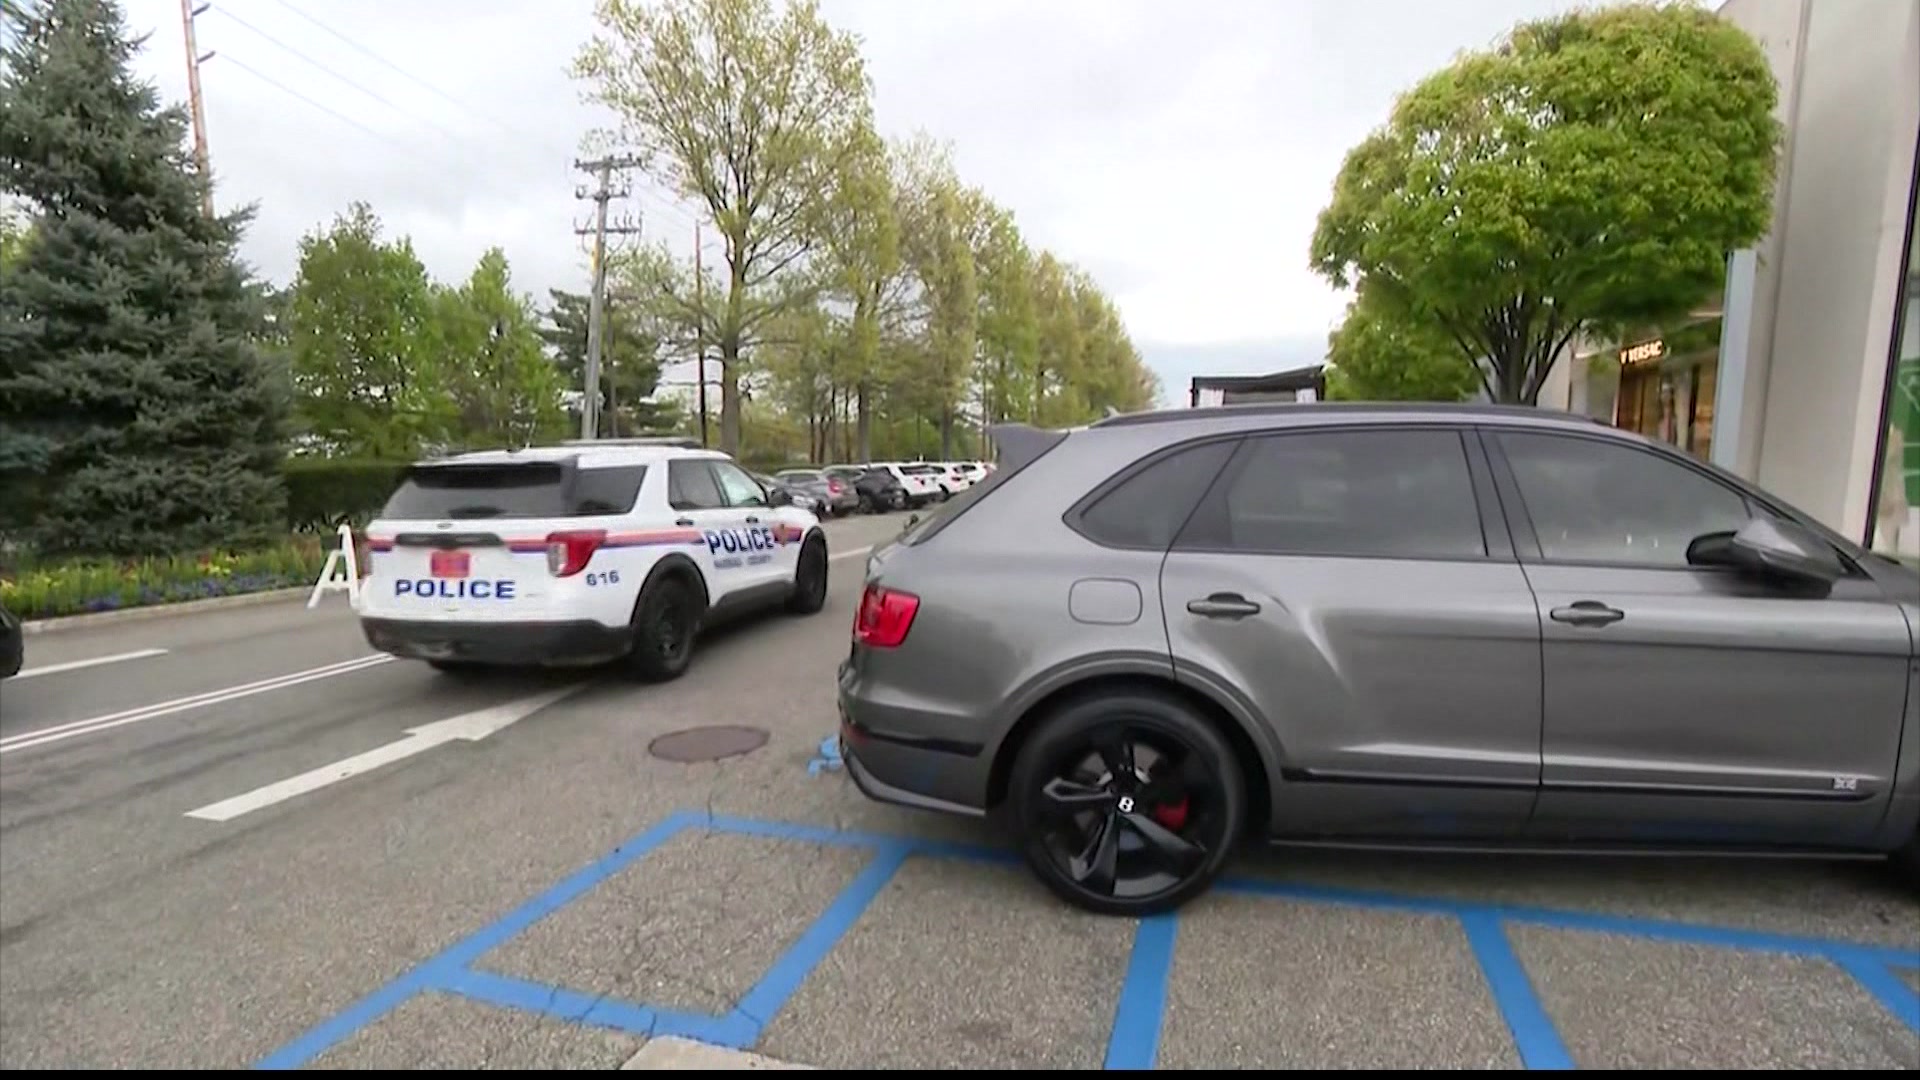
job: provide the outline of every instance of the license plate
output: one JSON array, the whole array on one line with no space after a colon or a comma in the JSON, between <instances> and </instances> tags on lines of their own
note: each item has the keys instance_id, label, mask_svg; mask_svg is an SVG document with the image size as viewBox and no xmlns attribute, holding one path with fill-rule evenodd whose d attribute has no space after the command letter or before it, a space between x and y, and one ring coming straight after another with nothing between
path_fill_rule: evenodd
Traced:
<instances>
[{"instance_id":1,"label":"license plate","mask_svg":"<svg viewBox=\"0 0 1920 1080\"><path fill-rule=\"evenodd\" d=\"M470 554L464 551L433 550L430 554L429 569L432 577L463 579L470 575Z\"/></svg>"}]
</instances>

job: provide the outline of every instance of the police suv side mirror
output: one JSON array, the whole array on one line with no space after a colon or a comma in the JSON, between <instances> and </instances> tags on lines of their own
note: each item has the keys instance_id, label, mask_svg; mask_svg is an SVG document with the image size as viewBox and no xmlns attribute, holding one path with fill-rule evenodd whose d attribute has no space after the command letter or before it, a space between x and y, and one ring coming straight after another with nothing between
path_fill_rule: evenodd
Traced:
<instances>
[{"instance_id":1,"label":"police suv side mirror","mask_svg":"<svg viewBox=\"0 0 1920 1080\"><path fill-rule=\"evenodd\" d=\"M782 506L791 505L792 499L790 492L783 487L775 487L767 488L767 501L770 506Z\"/></svg>"}]
</instances>

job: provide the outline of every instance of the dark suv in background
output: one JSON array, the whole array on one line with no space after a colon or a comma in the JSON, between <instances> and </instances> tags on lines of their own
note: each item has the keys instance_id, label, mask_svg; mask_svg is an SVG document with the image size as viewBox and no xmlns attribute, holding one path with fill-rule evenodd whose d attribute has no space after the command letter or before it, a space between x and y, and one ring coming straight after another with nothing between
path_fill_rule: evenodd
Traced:
<instances>
[{"instance_id":1,"label":"dark suv in background","mask_svg":"<svg viewBox=\"0 0 1920 1080\"><path fill-rule=\"evenodd\" d=\"M835 465L822 470L823 475L839 479L853 488L856 495L856 507L861 513L874 513L904 509L909 501L908 493L899 478L887 469L853 465Z\"/></svg>"},{"instance_id":2,"label":"dark suv in background","mask_svg":"<svg viewBox=\"0 0 1920 1080\"><path fill-rule=\"evenodd\" d=\"M843 752L852 779L874 799L969 815L998 814L1018 836L1030 866L1060 895L1091 910L1132 915L1170 909L1206 889L1244 835L1290 844L1895 857L1920 874L1920 575L1838 535L1766 492L1671 447L1583 418L1531 408L1309 404L1178 410L1110 418L1071 432L998 428L999 470L871 556L852 647L838 674Z\"/></svg>"}]
</instances>

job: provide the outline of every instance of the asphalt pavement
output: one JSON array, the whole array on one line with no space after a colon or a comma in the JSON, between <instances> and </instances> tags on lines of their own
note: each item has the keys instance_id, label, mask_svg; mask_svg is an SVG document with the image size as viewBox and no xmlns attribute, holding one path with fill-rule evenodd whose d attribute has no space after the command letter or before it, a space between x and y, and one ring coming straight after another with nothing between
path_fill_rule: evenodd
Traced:
<instances>
[{"instance_id":1,"label":"asphalt pavement","mask_svg":"<svg viewBox=\"0 0 1920 1080\"><path fill-rule=\"evenodd\" d=\"M711 636L682 680L648 687L602 672L462 679L371 653L341 597L31 636L25 678L0 684L0 1068L645 1068L643 1045L676 1062L694 1039L812 1068L1388 1067L1920 1067L1920 903L1874 865L1260 854L1179 917L1139 923L1081 915L1044 894L985 827L868 803L822 746L834 734L833 668L846 651L861 561L835 562L829 606L809 618L779 614ZM721 724L762 730L766 744L720 763L679 764L649 752L659 735ZM853 553L900 528L899 518L859 518L830 524L834 550Z\"/></svg>"}]
</instances>

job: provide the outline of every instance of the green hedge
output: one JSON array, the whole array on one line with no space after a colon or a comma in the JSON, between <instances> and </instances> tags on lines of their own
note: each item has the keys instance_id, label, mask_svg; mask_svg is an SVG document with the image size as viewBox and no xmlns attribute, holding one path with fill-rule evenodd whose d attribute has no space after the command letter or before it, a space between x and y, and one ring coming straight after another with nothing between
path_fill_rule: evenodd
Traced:
<instances>
[{"instance_id":1,"label":"green hedge","mask_svg":"<svg viewBox=\"0 0 1920 1080\"><path fill-rule=\"evenodd\" d=\"M409 463L350 459L312 458L291 458L283 469L287 495L289 524L295 532L327 532L344 522L360 529L377 514L396 487Z\"/></svg>"}]
</instances>

